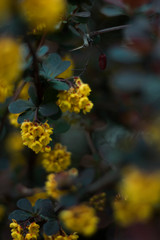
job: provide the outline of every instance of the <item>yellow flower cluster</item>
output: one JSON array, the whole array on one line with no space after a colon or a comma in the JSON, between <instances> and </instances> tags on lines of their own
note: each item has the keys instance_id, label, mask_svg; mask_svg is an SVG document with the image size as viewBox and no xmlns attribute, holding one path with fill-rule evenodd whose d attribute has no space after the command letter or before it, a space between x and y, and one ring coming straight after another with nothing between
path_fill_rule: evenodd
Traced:
<instances>
[{"instance_id":1,"label":"yellow flower cluster","mask_svg":"<svg viewBox=\"0 0 160 240\"><path fill-rule=\"evenodd\" d=\"M66 147L61 145L62 144L58 143L56 144L55 144L54 148L51 152L47 153L44 153L42 157L43 161L42 162L43 167L45 168L47 172L53 172L58 173L64 171L66 169L67 169L71 162L71 153L67 151Z\"/></svg>"},{"instance_id":2,"label":"yellow flower cluster","mask_svg":"<svg viewBox=\"0 0 160 240\"><path fill-rule=\"evenodd\" d=\"M65 195L65 191L61 190L58 189L58 183L56 179L56 175L54 174L50 174L47 176L47 180L45 184L46 189L48 196L49 196L55 199L59 199L64 193Z\"/></svg>"},{"instance_id":3,"label":"yellow flower cluster","mask_svg":"<svg viewBox=\"0 0 160 240\"><path fill-rule=\"evenodd\" d=\"M60 218L63 222L66 228L67 228L72 231L75 231L82 234L86 236L90 236L90 235L94 234L97 229L97 225L99 221L98 217L96 216L95 211L93 208L83 204L80 205L74 206L67 210L63 210L60 214Z\"/></svg>"},{"instance_id":4,"label":"yellow flower cluster","mask_svg":"<svg viewBox=\"0 0 160 240\"><path fill-rule=\"evenodd\" d=\"M10 0L1 0L0 3L0 21L1 21L5 20L8 16L10 8Z\"/></svg>"},{"instance_id":5,"label":"yellow flower cluster","mask_svg":"<svg viewBox=\"0 0 160 240\"><path fill-rule=\"evenodd\" d=\"M153 212L155 206L159 203L160 199L160 172L150 173L144 172L139 170L135 168L131 169L128 169L124 174L124 178L119 187L120 193L120 195L124 197L126 199L122 199L114 201L113 205L115 217L116 219L121 225L126 226L131 224L135 222L140 222L147 221L151 216Z\"/></svg>"},{"instance_id":6,"label":"yellow flower cluster","mask_svg":"<svg viewBox=\"0 0 160 240\"><path fill-rule=\"evenodd\" d=\"M44 240L76 240L80 237L76 234L78 233L73 232L75 233L68 235L62 230L61 229L61 233L58 233L54 235L50 236L48 236L44 234Z\"/></svg>"},{"instance_id":7,"label":"yellow flower cluster","mask_svg":"<svg viewBox=\"0 0 160 240\"><path fill-rule=\"evenodd\" d=\"M66 8L66 1L64 0L22 0L21 2L21 6L20 10L23 15L31 26L33 28L43 30L53 31L56 25L61 21L65 14Z\"/></svg>"},{"instance_id":8,"label":"yellow flower cluster","mask_svg":"<svg viewBox=\"0 0 160 240\"><path fill-rule=\"evenodd\" d=\"M0 102L4 102L8 96L9 97L12 96L14 88L14 85L7 85L7 83L0 82Z\"/></svg>"},{"instance_id":9,"label":"yellow flower cluster","mask_svg":"<svg viewBox=\"0 0 160 240\"><path fill-rule=\"evenodd\" d=\"M90 198L89 202L90 206L94 207L97 211L103 211L105 207L106 201L106 193L104 192L97 194Z\"/></svg>"},{"instance_id":10,"label":"yellow flower cluster","mask_svg":"<svg viewBox=\"0 0 160 240\"><path fill-rule=\"evenodd\" d=\"M73 76L74 63L73 60L70 55L67 55L63 57L62 60L65 61L70 61L71 64L70 67L63 72L57 76L57 78L61 78L65 79L69 78Z\"/></svg>"},{"instance_id":11,"label":"yellow flower cluster","mask_svg":"<svg viewBox=\"0 0 160 240\"><path fill-rule=\"evenodd\" d=\"M22 227L15 221L17 220L12 219L12 223L10 225L11 231L11 235L13 239L14 240L34 240L32 239L36 240L39 235L39 230L40 226L34 222L33 222L28 226L26 227L25 231L24 231ZM24 232L25 232L26 232L27 229L27 233L25 236L24 238Z\"/></svg>"},{"instance_id":12,"label":"yellow flower cluster","mask_svg":"<svg viewBox=\"0 0 160 240\"><path fill-rule=\"evenodd\" d=\"M52 139L51 140L50 136L53 132L53 128L49 128L51 127L47 124L49 123L41 123L26 121L24 121L21 126L21 132L23 144L27 146L37 153L40 152L48 152L52 149L51 148L50 146L47 146Z\"/></svg>"},{"instance_id":13,"label":"yellow flower cluster","mask_svg":"<svg viewBox=\"0 0 160 240\"><path fill-rule=\"evenodd\" d=\"M63 195L67 193L67 190L60 190L59 187L60 185L63 189L63 186L66 186L69 182L68 190L73 191L75 190L75 186L72 184L72 180L77 177L78 173L78 170L75 168L73 168L68 171L62 172L58 174L53 174L53 173L48 175L47 180L45 185L46 187L47 194L51 197L55 199L58 199Z\"/></svg>"},{"instance_id":14,"label":"yellow flower cluster","mask_svg":"<svg viewBox=\"0 0 160 240\"><path fill-rule=\"evenodd\" d=\"M84 114L91 111L93 104L88 98L88 97L90 94L91 90L88 84L84 84L81 80L80 78L75 78L75 87L71 87L68 91L61 91L58 95L59 100L58 98L57 104L60 108L62 112L66 112L66 111L78 113L82 110Z\"/></svg>"},{"instance_id":15,"label":"yellow flower cluster","mask_svg":"<svg viewBox=\"0 0 160 240\"><path fill-rule=\"evenodd\" d=\"M6 98L12 95L14 90L14 84L21 72L22 61L22 57L20 52L20 48L16 41L10 38L1 38L0 41L0 102L4 102Z\"/></svg>"},{"instance_id":16,"label":"yellow flower cluster","mask_svg":"<svg viewBox=\"0 0 160 240\"><path fill-rule=\"evenodd\" d=\"M35 239L36 240L39 235L39 230L40 226L34 222L33 222L27 227L28 231L28 232L25 237L25 240L30 240Z\"/></svg>"},{"instance_id":17,"label":"yellow flower cluster","mask_svg":"<svg viewBox=\"0 0 160 240\"><path fill-rule=\"evenodd\" d=\"M24 240L24 238L22 234L23 232L23 228L15 221L17 220L12 219L12 223L10 225L11 231L11 235L13 239L14 240Z\"/></svg>"}]
</instances>

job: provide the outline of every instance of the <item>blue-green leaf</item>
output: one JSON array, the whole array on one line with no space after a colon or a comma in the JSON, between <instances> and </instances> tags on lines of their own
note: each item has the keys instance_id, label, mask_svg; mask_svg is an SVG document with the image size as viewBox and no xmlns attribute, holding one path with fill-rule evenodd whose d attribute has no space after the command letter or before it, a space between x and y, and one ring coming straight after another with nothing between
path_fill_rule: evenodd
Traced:
<instances>
[{"instance_id":1,"label":"blue-green leaf","mask_svg":"<svg viewBox=\"0 0 160 240\"><path fill-rule=\"evenodd\" d=\"M18 207L23 210L30 212L32 212L32 206L29 200L25 198L23 198L19 200L18 199L17 206Z\"/></svg>"},{"instance_id":2,"label":"blue-green leaf","mask_svg":"<svg viewBox=\"0 0 160 240\"><path fill-rule=\"evenodd\" d=\"M24 221L32 216L32 214L21 210L16 210L12 212L9 216L9 220L12 221L12 219L15 219L17 221Z\"/></svg>"},{"instance_id":3,"label":"blue-green leaf","mask_svg":"<svg viewBox=\"0 0 160 240\"><path fill-rule=\"evenodd\" d=\"M43 46L38 50L37 55L39 57L41 57L45 55L48 51L49 50L47 46Z\"/></svg>"},{"instance_id":4,"label":"blue-green leaf","mask_svg":"<svg viewBox=\"0 0 160 240\"><path fill-rule=\"evenodd\" d=\"M53 235L58 233L59 229L59 225L57 221L55 220L52 220L48 221L48 222L44 224L43 229L44 229L44 233L49 236Z\"/></svg>"},{"instance_id":5,"label":"blue-green leaf","mask_svg":"<svg viewBox=\"0 0 160 240\"><path fill-rule=\"evenodd\" d=\"M15 101L10 104L8 108L10 110L8 111L15 114L17 113L21 113L35 106L31 103L31 102L20 99L19 99Z\"/></svg>"},{"instance_id":6,"label":"blue-green leaf","mask_svg":"<svg viewBox=\"0 0 160 240\"><path fill-rule=\"evenodd\" d=\"M32 102L35 106L38 104L38 99L36 90L34 86L30 86L29 90L28 91L30 97Z\"/></svg>"},{"instance_id":7,"label":"blue-green leaf","mask_svg":"<svg viewBox=\"0 0 160 240\"><path fill-rule=\"evenodd\" d=\"M69 90L70 87L69 86L67 83L56 80L51 80L50 82L52 87L55 89L60 91Z\"/></svg>"},{"instance_id":8,"label":"blue-green leaf","mask_svg":"<svg viewBox=\"0 0 160 240\"><path fill-rule=\"evenodd\" d=\"M58 106L51 102L49 103L48 103L40 105L39 110L39 112L42 114L40 115L46 116L50 116L58 113L59 109Z\"/></svg>"},{"instance_id":9,"label":"blue-green leaf","mask_svg":"<svg viewBox=\"0 0 160 240\"><path fill-rule=\"evenodd\" d=\"M101 9L102 14L106 15L108 17L113 17L118 16L126 14L125 13L122 8L116 7L112 5L108 6L107 6Z\"/></svg>"},{"instance_id":10,"label":"blue-green leaf","mask_svg":"<svg viewBox=\"0 0 160 240\"><path fill-rule=\"evenodd\" d=\"M42 64L42 68L40 72L40 74L44 77L48 79L53 79L58 75L63 72L69 67L71 63L68 61L62 61L59 55L55 53L48 55L48 57L44 60Z\"/></svg>"},{"instance_id":11,"label":"blue-green leaf","mask_svg":"<svg viewBox=\"0 0 160 240\"><path fill-rule=\"evenodd\" d=\"M35 212L36 212L42 216L42 217L53 218L55 217L54 206L51 200L47 199L40 199L36 201L35 208Z\"/></svg>"},{"instance_id":12,"label":"blue-green leaf","mask_svg":"<svg viewBox=\"0 0 160 240\"><path fill-rule=\"evenodd\" d=\"M34 110L29 110L27 111L26 111L23 113L19 115L18 119L18 123L21 124L23 121L24 123L24 119L25 120L33 121L34 119L35 114L35 110L33 111Z\"/></svg>"}]
</instances>

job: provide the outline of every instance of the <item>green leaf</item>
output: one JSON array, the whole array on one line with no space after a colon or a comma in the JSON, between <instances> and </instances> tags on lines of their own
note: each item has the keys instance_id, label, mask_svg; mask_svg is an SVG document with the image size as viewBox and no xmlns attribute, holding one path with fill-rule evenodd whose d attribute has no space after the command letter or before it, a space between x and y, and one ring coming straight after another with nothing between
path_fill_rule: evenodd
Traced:
<instances>
[{"instance_id":1,"label":"green leaf","mask_svg":"<svg viewBox=\"0 0 160 240\"><path fill-rule=\"evenodd\" d=\"M69 90L70 87L69 86L67 83L56 80L51 80L50 82L52 87L55 89L60 91L60 90L64 91L65 90Z\"/></svg>"},{"instance_id":2,"label":"green leaf","mask_svg":"<svg viewBox=\"0 0 160 240\"><path fill-rule=\"evenodd\" d=\"M31 99L32 103L36 106L38 103L37 93L35 87L34 86L30 86L30 89L29 87L28 93Z\"/></svg>"},{"instance_id":3,"label":"green leaf","mask_svg":"<svg viewBox=\"0 0 160 240\"><path fill-rule=\"evenodd\" d=\"M36 201L35 207L35 211L43 217L43 216L49 218L54 218L55 216L54 206L51 200L47 199L38 199L40 200Z\"/></svg>"},{"instance_id":4,"label":"green leaf","mask_svg":"<svg viewBox=\"0 0 160 240\"><path fill-rule=\"evenodd\" d=\"M73 16L76 18L74 19L80 23L87 23L91 15L92 14L88 11L83 11L85 12L81 12L75 13Z\"/></svg>"},{"instance_id":5,"label":"green leaf","mask_svg":"<svg viewBox=\"0 0 160 240\"><path fill-rule=\"evenodd\" d=\"M43 199L38 199L36 202L34 207L32 208L34 208L34 212L39 213L42 207L42 205Z\"/></svg>"},{"instance_id":6,"label":"green leaf","mask_svg":"<svg viewBox=\"0 0 160 240\"><path fill-rule=\"evenodd\" d=\"M118 16L126 14L125 13L122 8L114 7L116 6L110 5L112 6L108 6L101 9L102 14L103 14L108 17L113 17Z\"/></svg>"},{"instance_id":7,"label":"green leaf","mask_svg":"<svg viewBox=\"0 0 160 240\"><path fill-rule=\"evenodd\" d=\"M48 58L45 59L42 64L42 68L40 72L40 74L44 77L48 79L53 79L61 73L65 71L70 65L71 63L68 61L62 61L59 55L55 53L48 55Z\"/></svg>"},{"instance_id":8,"label":"green leaf","mask_svg":"<svg viewBox=\"0 0 160 240\"><path fill-rule=\"evenodd\" d=\"M18 199L17 206L18 207L21 209L32 213L32 206L29 200L25 198L23 198L19 200Z\"/></svg>"},{"instance_id":9,"label":"green leaf","mask_svg":"<svg viewBox=\"0 0 160 240\"><path fill-rule=\"evenodd\" d=\"M16 101L11 103L8 108L10 110L8 111L15 114L17 113L21 113L35 106L28 101L22 100L23 99L19 99L17 100Z\"/></svg>"},{"instance_id":10,"label":"green leaf","mask_svg":"<svg viewBox=\"0 0 160 240\"><path fill-rule=\"evenodd\" d=\"M43 229L44 229L44 233L49 236L53 235L58 233L59 229L59 225L57 221L55 220L52 220L48 221L48 222L44 224Z\"/></svg>"},{"instance_id":11,"label":"green leaf","mask_svg":"<svg viewBox=\"0 0 160 240\"><path fill-rule=\"evenodd\" d=\"M44 116L49 116L57 114L59 110L58 106L51 102L49 103L48 103L40 105L39 110L40 114Z\"/></svg>"},{"instance_id":12,"label":"green leaf","mask_svg":"<svg viewBox=\"0 0 160 240\"><path fill-rule=\"evenodd\" d=\"M55 122L54 133L56 134L60 134L65 132L69 130L70 126L70 124L65 121L66 120L60 119L56 121Z\"/></svg>"},{"instance_id":13,"label":"green leaf","mask_svg":"<svg viewBox=\"0 0 160 240\"><path fill-rule=\"evenodd\" d=\"M24 221L32 216L32 214L21 210L16 210L14 211L10 214L8 218L9 218L9 219L11 222L13 218L14 219L19 222L20 221Z\"/></svg>"},{"instance_id":14,"label":"green leaf","mask_svg":"<svg viewBox=\"0 0 160 240\"><path fill-rule=\"evenodd\" d=\"M41 57L45 55L48 51L49 50L47 46L43 46L38 50L37 55L39 57Z\"/></svg>"},{"instance_id":15,"label":"green leaf","mask_svg":"<svg viewBox=\"0 0 160 240\"><path fill-rule=\"evenodd\" d=\"M75 16L85 18L87 18L91 16L91 13L89 11L85 11L83 12L78 12L73 15Z\"/></svg>"},{"instance_id":16,"label":"green leaf","mask_svg":"<svg viewBox=\"0 0 160 240\"><path fill-rule=\"evenodd\" d=\"M57 120L61 118L62 114L61 110L59 108L58 111L55 115L53 115L48 118L48 122L49 120L52 125L56 119Z\"/></svg>"},{"instance_id":17,"label":"green leaf","mask_svg":"<svg viewBox=\"0 0 160 240\"><path fill-rule=\"evenodd\" d=\"M19 115L18 119L18 123L20 124L24 122L24 120L28 120L32 122L34 119L35 114L35 110L33 111L34 110L29 110Z\"/></svg>"}]
</instances>

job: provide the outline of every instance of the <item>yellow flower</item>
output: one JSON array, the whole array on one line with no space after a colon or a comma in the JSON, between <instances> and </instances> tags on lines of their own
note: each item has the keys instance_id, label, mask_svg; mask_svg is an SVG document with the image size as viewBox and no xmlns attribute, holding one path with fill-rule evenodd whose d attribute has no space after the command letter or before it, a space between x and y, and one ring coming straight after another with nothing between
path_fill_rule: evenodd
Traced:
<instances>
[{"instance_id":1,"label":"yellow flower","mask_svg":"<svg viewBox=\"0 0 160 240\"><path fill-rule=\"evenodd\" d=\"M125 227L131 224L139 221L144 222L147 220L148 220L152 213L152 209L149 205L137 204L133 204L133 203L123 199L122 200L114 201L113 206L114 210L114 214L116 219L119 224Z\"/></svg>"},{"instance_id":2,"label":"yellow flower","mask_svg":"<svg viewBox=\"0 0 160 240\"><path fill-rule=\"evenodd\" d=\"M93 208L83 204L80 204L82 205L75 206L67 210L63 210L60 214L60 218L63 222L66 228L67 228L72 231L75 231L82 234L86 236L89 236L95 233L97 229L97 225L99 221L98 217L96 216L95 211Z\"/></svg>"},{"instance_id":3,"label":"yellow flower","mask_svg":"<svg viewBox=\"0 0 160 240\"><path fill-rule=\"evenodd\" d=\"M6 149L11 152L15 152L19 151L23 149L23 145L21 136L19 132L14 132L10 134L6 140Z\"/></svg>"},{"instance_id":4,"label":"yellow flower","mask_svg":"<svg viewBox=\"0 0 160 240\"><path fill-rule=\"evenodd\" d=\"M75 168L73 168L67 171L56 174L52 174L54 173L48 175L46 185L45 183L47 194L53 198L58 199L63 195L67 193L69 191L75 191L76 188L73 182L73 180L77 177L78 173L78 170ZM59 188L61 188L63 189L64 186L65 190L60 190ZM66 189L67 186L67 191Z\"/></svg>"},{"instance_id":5,"label":"yellow flower","mask_svg":"<svg viewBox=\"0 0 160 240\"><path fill-rule=\"evenodd\" d=\"M34 222L33 222L27 227L29 232L31 235L35 235L37 238L39 234L39 230L40 226Z\"/></svg>"},{"instance_id":6,"label":"yellow flower","mask_svg":"<svg viewBox=\"0 0 160 240\"><path fill-rule=\"evenodd\" d=\"M53 132L53 128L49 128L51 127L46 123L39 123L26 121L22 123L21 128L21 133L23 144L27 146L37 153L40 152L49 152L51 149L48 145L52 139L51 140L50 136Z\"/></svg>"},{"instance_id":7,"label":"yellow flower","mask_svg":"<svg viewBox=\"0 0 160 240\"><path fill-rule=\"evenodd\" d=\"M56 143L58 144L55 144L53 151L52 151L48 153L44 153L42 156L43 161L42 162L43 167L45 168L47 172L53 172L58 173L67 169L71 162L71 153L67 151L66 147L61 145L62 144Z\"/></svg>"},{"instance_id":8,"label":"yellow flower","mask_svg":"<svg viewBox=\"0 0 160 240\"><path fill-rule=\"evenodd\" d=\"M21 233L23 229L22 228L17 222L16 220L12 219L12 223L10 224L10 228L13 228L11 230L12 232L16 230L17 231Z\"/></svg>"},{"instance_id":9,"label":"yellow flower","mask_svg":"<svg viewBox=\"0 0 160 240\"><path fill-rule=\"evenodd\" d=\"M10 38L1 38L0 41L0 83L6 83L9 85L14 83L20 75L21 71L22 63L22 57L20 49L20 47L16 41Z\"/></svg>"},{"instance_id":10,"label":"yellow flower","mask_svg":"<svg viewBox=\"0 0 160 240\"><path fill-rule=\"evenodd\" d=\"M25 240L37 240L37 236L35 234L27 233L25 237Z\"/></svg>"},{"instance_id":11,"label":"yellow flower","mask_svg":"<svg viewBox=\"0 0 160 240\"><path fill-rule=\"evenodd\" d=\"M62 112L66 112L66 111L78 113L82 110L84 114L91 111L92 107L93 107L93 103L88 99L88 95L90 94L91 90L88 84L84 84L81 80L80 78L75 78L75 85L74 89L72 86L68 91L61 91L58 95L58 99L57 104L60 108Z\"/></svg>"},{"instance_id":12,"label":"yellow flower","mask_svg":"<svg viewBox=\"0 0 160 240\"><path fill-rule=\"evenodd\" d=\"M73 60L70 55L67 55L61 59L64 61L70 61L71 64L69 68L67 69L62 73L57 76L57 78L61 78L65 79L69 78L73 76L74 63Z\"/></svg>"},{"instance_id":13,"label":"yellow flower","mask_svg":"<svg viewBox=\"0 0 160 240\"><path fill-rule=\"evenodd\" d=\"M7 98L13 95L14 89L14 85L13 84L9 84L6 82L1 82L0 80L0 102L5 102L6 98Z\"/></svg>"},{"instance_id":14,"label":"yellow flower","mask_svg":"<svg viewBox=\"0 0 160 240\"><path fill-rule=\"evenodd\" d=\"M149 173L141 171L135 168L130 168L132 169L127 169L124 173L124 178L122 182L121 182L119 186L120 194L125 197L125 200L121 198L118 202L117 200L113 203L114 213L116 219L120 224L125 226L139 221L141 222L143 221L147 221L151 216L153 214L154 208L159 202L160 200L160 172Z\"/></svg>"},{"instance_id":15,"label":"yellow flower","mask_svg":"<svg viewBox=\"0 0 160 240\"><path fill-rule=\"evenodd\" d=\"M19 232L13 231L11 234L11 235L13 239L14 240L24 240L23 235L22 236Z\"/></svg>"},{"instance_id":16,"label":"yellow flower","mask_svg":"<svg viewBox=\"0 0 160 240\"><path fill-rule=\"evenodd\" d=\"M12 219L12 223L10 225L11 231L11 235L13 239L14 240L37 240L37 238L39 235L39 230L40 226L34 222L33 222L23 230L23 228L15 221L17 220ZM27 235L26 233L25 237L23 236L26 232L27 230Z\"/></svg>"},{"instance_id":17,"label":"yellow flower","mask_svg":"<svg viewBox=\"0 0 160 240\"><path fill-rule=\"evenodd\" d=\"M9 116L9 120L12 125L17 128L18 126L19 128L20 124L18 124L17 119L18 121L19 114L14 114L10 113Z\"/></svg>"},{"instance_id":18,"label":"yellow flower","mask_svg":"<svg viewBox=\"0 0 160 240\"><path fill-rule=\"evenodd\" d=\"M64 0L22 0L21 3L21 8L20 10L28 22L33 28L43 30L43 29L51 31L53 31L55 27L63 18L65 14L66 8L66 1Z\"/></svg>"},{"instance_id":19,"label":"yellow flower","mask_svg":"<svg viewBox=\"0 0 160 240\"><path fill-rule=\"evenodd\" d=\"M11 235L13 239L14 240L24 240L22 233L23 231L22 227L15 221L17 220L12 219L12 223L10 225L11 231Z\"/></svg>"},{"instance_id":20,"label":"yellow flower","mask_svg":"<svg viewBox=\"0 0 160 240\"><path fill-rule=\"evenodd\" d=\"M58 233L54 235L50 236L48 236L44 234L44 240L77 240L79 237L75 231L73 234L68 235L62 230L61 229L61 233Z\"/></svg>"},{"instance_id":21,"label":"yellow flower","mask_svg":"<svg viewBox=\"0 0 160 240\"><path fill-rule=\"evenodd\" d=\"M97 211L103 211L105 207L106 201L106 193L104 192L97 194L90 198L89 202L90 206L94 207Z\"/></svg>"},{"instance_id":22,"label":"yellow flower","mask_svg":"<svg viewBox=\"0 0 160 240\"><path fill-rule=\"evenodd\" d=\"M8 16L10 9L10 5L9 0L1 0L0 3L0 21L5 20Z\"/></svg>"},{"instance_id":23,"label":"yellow flower","mask_svg":"<svg viewBox=\"0 0 160 240\"><path fill-rule=\"evenodd\" d=\"M47 193L48 195L55 199L59 199L64 193L66 191L62 191L58 189L58 184L55 178L57 176L54 174L49 174L47 178L47 180L45 184Z\"/></svg>"}]
</instances>

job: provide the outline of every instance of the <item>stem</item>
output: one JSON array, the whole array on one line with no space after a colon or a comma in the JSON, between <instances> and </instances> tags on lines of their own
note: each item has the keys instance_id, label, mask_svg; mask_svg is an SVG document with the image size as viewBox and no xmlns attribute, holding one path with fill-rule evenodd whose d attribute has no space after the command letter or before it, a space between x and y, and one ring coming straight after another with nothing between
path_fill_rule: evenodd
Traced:
<instances>
[{"instance_id":1,"label":"stem","mask_svg":"<svg viewBox=\"0 0 160 240\"><path fill-rule=\"evenodd\" d=\"M44 32L42 36L38 45L37 50L44 44L45 38L47 34L47 32Z\"/></svg>"},{"instance_id":2,"label":"stem","mask_svg":"<svg viewBox=\"0 0 160 240\"><path fill-rule=\"evenodd\" d=\"M42 97L43 96L42 91L41 85L39 77L39 73L38 62L36 54L29 40L27 38L26 40L27 44L30 50L30 52L33 58L33 69L34 75L35 85L37 93L39 105L41 103Z\"/></svg>"},{"instance_id":3,"label":"stem","mask_svg":"<svg viewBox=\"0 0 160 240\"><path fill-rule=\"evenodd\" d=\"M130 25L120 25L122 26L118 26L104 29L91 32L89 35L91 37L102 34L113 31L120 30L124 29Z\"/></svg>"},{"instance_id":4,"label":"stem","mask_svg":"<svg viewBox=\"0 0 160 240\"><path fill-rule=\"evenodd\" d=\"M93 143L90 133L86 130L85 133L88 144L93 155L94 153L94 155L97 154L97 151Z\"/></svg>"}]
</instances>

